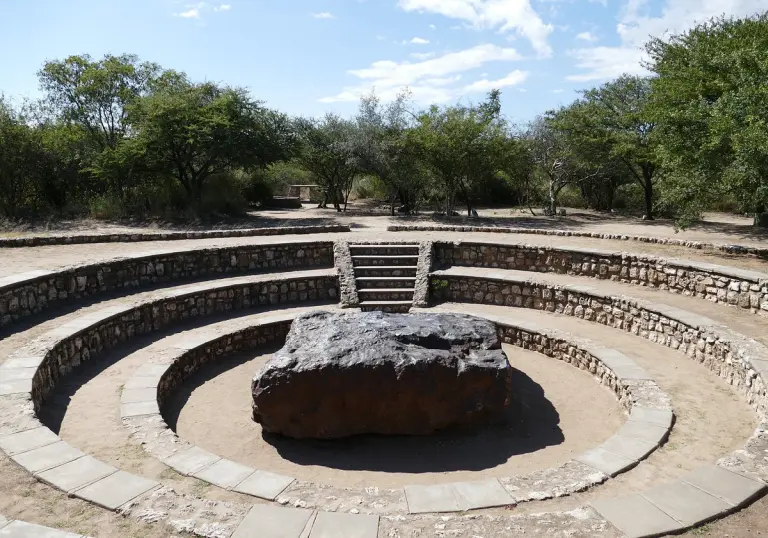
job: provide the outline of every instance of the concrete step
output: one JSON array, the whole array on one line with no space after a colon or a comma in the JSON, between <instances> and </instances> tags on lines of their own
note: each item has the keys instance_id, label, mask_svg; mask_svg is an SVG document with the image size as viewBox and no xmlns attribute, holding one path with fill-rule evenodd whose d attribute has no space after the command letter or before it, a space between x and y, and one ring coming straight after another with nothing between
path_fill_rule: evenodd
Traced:
<instances>
[{"instance_id":1,"label":"concrete step","mask_svg":"<svg viewBox=\"0 0 768 538\"><path fill-rule=\"evenodd\" d=\"M412 305L412 301L376 301L372 300L370 301L362 301L360 304L361 311L380 311L394 313L407 313L410 309Z\"/></svg>"},{"instance_id":2,"label":"concrete step","mask_svg":"<svg viewBox=\"0 0 768 538\"><path fill-rule=\"evenodd\" d=\"M355 278L358 289L379 288L408 288L413 289L415 286L415 276L396 277L394 276L376 276L374 277L357 277Z\"/></svg>"},{"instance_id":3,"label":"concrete step","mask_svg":"<svg viewBox=\"0 0 768 538\"><path fill-rule=\"evenodd\" d=\"M418 254L414 255L352 255L353 266L401 266L405 265L410 266L414 266L418 259Z\"/></svg>"},{"instance_id":4,"label":"concrete step","mask_svg":"<svg viewBox=\"0 0 768 538\"><path fill-rule=\"evenodd\" d=\"M349 247L351 255L418 255L419 251L419 245L415 244L383 244L377 245L355 244L350 244Z\"/></svg>"},{"instance_id":5,"label":"concrete step","mask_svg":"<svg viewBox=\"0 0 768 538\"><path fill-rule=\"evenodd\" d=\"M417 270L417 266L413 265L385 265L361 266L363 265L354 267L355 276L364 278L371 277L415 277Z\"/></svg>"},{"instance_id":6,"label":"concrete step","mask_svg":"<svg viewBox=\"0 0 768 538\"><path fill-rule=\"evenodd\" d=\"M358 289L358 293L361 299L366 300L402 301L413 301L414 289L412 288L365 288L363 289Z\"/></svg>"}]
</instances>

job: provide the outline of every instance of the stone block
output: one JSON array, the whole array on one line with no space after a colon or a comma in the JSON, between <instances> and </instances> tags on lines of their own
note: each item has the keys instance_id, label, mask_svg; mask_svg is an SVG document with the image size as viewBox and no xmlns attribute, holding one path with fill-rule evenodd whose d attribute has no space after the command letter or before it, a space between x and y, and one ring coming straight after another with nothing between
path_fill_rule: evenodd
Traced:
<instances>
[{"instance_id":1,"label":"stone block","mask_svg":"<svg viewBox=\"0 0 768 538\"><path fill-rule=\"evenodd\" d=\"M378 516L349 514L341 513L319 512L315 520L310 533L309 538L377 538L379 521Z\"/></svg>"},{"instance_id":2,"label":"stone block","mask_svg":"<svg viewBox=\"0 0 768 538\"><path fill-rule=\"evenodd\" d=\"M90 456L83 457L40 473L36 475L38 479L52 486L69 493L117 472L117 469L106 464Z\"/></svg>"},{"instance_id":3,"label":"stone block","mask_svg":"<svg viewBox=\"0 0 768 538\"><path fill-rule=\"evenodd\" d=\"M697 525L713 519L726 513L732 509L731 505L722 500L711 495L700 489L682 481L676 481L655 487L641 493L643 497L686 527Z\"/></svg>"},{"instance_id":4,"label":"stone block","mask_svg":"<svg viewBox=\"0 0 768 538\"><path fill-rule=\"evenodd\" d=\"M154 401L148 401L132 403L125 403L120 406L121 418L126 418L149 415L156 415L160 413L157 401L153 400Z\"/></svg>"},{"instance_id":5,"label":"stone block","mask_svg":"<svg viewBox=\"0 0 768 538\"><path fill-rule=\"evenodd\" d=\"M123 471L119 471L75 491L74 496L111 510L114 510L158 486L158 483Z\"/></svg>"},{"instance_id":6,"label":"stone block","mask_svg":"<svg viewBox=\"0 0 768 538\"><path fill-rule=\"evenodd\" d=\"M48 445L13 456L12 459L28 471L32 473L41 472L75 460L86 455L62 440L55 443Z\"/></svg>"},{"instance_id":7,"label":"stone block","mask_svg":"<svg viewBox=\"0 0 768 538\"><path fill-rule=\"evenodd\" d=\"M247 478L254 473L254 469L225 459L220 459L211 465L195 473L194 477L222 488L229 489L235 487Z\"/></svg>"},{"instance_id":8,"label":"stone block","mask_svg":"<svg viewBox=\"0 0 768 538\"><path fill-rule=\"evenodd\" d=\"M629 421L636 422L642 422L651 424L669 429L672 425L673 419L673 412L670 410L663 410L637 406L637 405L632 408L629 418Z\"/></svg>"},{"instance_id":9,"label":"stone block","mask_svg":"<svg viewBox=\"0 0 768 538\"><path fill-rule=\"evenodd\" d=\"M608 451L600 447L598 447L587 451L575 458L575 460L596 469L609 476L613 477L633 467L637 464L636 460L617 454Z\"/></svg>"},{"instance_id":10,"label":"stone block","mask_svg":"<svg viewBox=\"0 0 768 538\"><path fill-rule=\"evenodd\" d=\"M82 535L59 530L21 521L13 521L0 529L0 538L84 538Z\"/></svg>"},{"instance_id":11,"label":"stone block","mask_svg":"<svg viewBox=\"0 0 768 538\"><path fill-rule=\"evenodd\" d=\"M641 439L626 437L617 434L613 436L606 441L599 447L605 450L624 457L630 459L638 461L644 458L658 447L658 443L646 441Z\"/></svg>"},{"instance_id":12,"label":"stone block","mask_svg":"<svg viewBox=\"0 0 768 538\"><path fill-rule=\"evenodd\" d=\"M453 512L461 510L454 488L449 484L439 484L427 486L420 485L406 486L404 489L410 514L428 513Z\"/></svg>"},{"instance_id":13,"label":"stone block","mask_svg":"<svg viewBox=\"0 0 768 538\"><path fill-rule=\"evenodd\" d=\"M452 486L459 505L462 510L470 510L511 505L515 504L514 500L496 478L482 481L462 482L453 483Z\"/></svg>"},{"instance_id":14,"label":"stone block","mask_svg":"<svg viewBox=\"0 0 768 538\"><path fill-rule=\"evenodd\" d=\"M265 471L257 470L233 488L234 491L268 500L274 500L287 488L293 483L294 478L280 475Z\"/></svg>"},{"instance_id":15,"label":"stone block","mask_svg":"<svg viewBox=\"0 0 768 538\"><path fill-rule=\"evenodd\" d=\"M711 465L697 469L682 477L682 480L736 507L742 506L765 490L766 486L763 482L751 479L716 465Z\"/></svg>"},{"instance_id":16,"label":"stone block","mask_svg":"<svg viewBox=\"0 0 768 538\"><path fill-rule=\"evenodd\" d=\"M135 388L127 389L125 387L121 395L121 404L129 404L136 403L157 401L157 388Z\"/></svg>"},{"instance_id":17,"label":"stone block","mask_svg":"<svg viewBox=\"0 0 768 538\"><path fill-rule=\"evenodd\" d=\"M191 475L198 472L220 460L221 458L195 446L192 446L173 455L163 460L164 463L178 472L185 475Z\"/></svg>"},{"instance_id":18,"label":"stone block","mask_svg":"<svg viewBox=\"0 0 768 538\"><path fill-rule=\"evenodd\" d=\"M300 538L312 515L312 510L280 507L269 505L254 505L237 528L231 538Z\"/></svg>"},{"instance_id":19,"label":"stone block","mask_svg":"<svg viewBox=\"0 0 768 538\"><path fill-rule=\"evenodd\" d=\"M42 426L33 429L0 437L0 447L6 454L10 456L21 453L55 443L60 441L59 437L47 427Z\"/></svg>"},{"instance_id":20,"label":"stone block","mask_svg":"<svg viewBox=\"0 0 768 538\"><path fill-rule=\"evenodd\" d=\"M592 501L591 506L612 524L625 534L626 538L642 538L653 536L663 535L681 530L683 526L640 495L635 494L624 497L601 499Z\"/></svg>"},{"instance_id":21,"label":"stone block","mask_svg":"<svg viewBox=\"0 0 768 538\"><path fill-rule=\"evenodd\" d=\"M617 434L624 437L640 439L649 442L654 443L658 446L667 436L669 432L668 428L643 422L627 421L619 430Z\"/></svg>"}]
</instances>

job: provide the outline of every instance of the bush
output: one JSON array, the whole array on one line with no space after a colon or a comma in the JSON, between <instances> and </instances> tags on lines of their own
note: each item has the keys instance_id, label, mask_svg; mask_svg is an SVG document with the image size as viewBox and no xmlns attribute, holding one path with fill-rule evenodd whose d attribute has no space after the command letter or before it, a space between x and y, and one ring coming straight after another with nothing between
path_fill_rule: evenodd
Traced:
<instances>
[{"instance_id":1,"label":"bush","mask_svg":"<svg viewBox=\"0 0 768 538\"><path fill-rule=\"evenodd\" d=\"M353 199L387 199L387 189L383 182L376 176L362 176L356 180L353 189Z\"/></svg>"}]
</instances>

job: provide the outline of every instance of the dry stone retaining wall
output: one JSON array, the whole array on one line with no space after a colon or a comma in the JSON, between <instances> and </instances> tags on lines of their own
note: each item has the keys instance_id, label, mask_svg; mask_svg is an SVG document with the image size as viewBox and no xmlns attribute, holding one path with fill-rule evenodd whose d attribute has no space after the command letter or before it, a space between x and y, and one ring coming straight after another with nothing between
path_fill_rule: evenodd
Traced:
<instances>
[{"instance_id":1,"label":"dry stone retaining wall","mask_svg":"<svg viewBox=\"0 0 768 538\"><path fill-rule=\"evenodd\" d=\"M766 389L768 378L768 356L764 347L725 328L716 327L712 320L669 307L623 297L602 295L596 290L583 287L554 286L540 282L462 275L452 275L438 271L433 273L431 281L432 299L439 302L446 301L500 305L541 310L572 316L620 329L674 349L698 361L727 382L743 392L747 401L761 416L765 416L768 405Z\"/></svg>"},{"instance_id":2,"label":"dry stone retaining wall","mask_svg":"<svg viewBox=\"0 0 768 538\"><path fill-rule=\"evenodd\" d=\"M235 273L252 273L271 270L328 267L333 265L333 242L309 242L262 245L248 245L167 253L128 258L56 271L38 271L20 274L0 279L0 328L24 317L41 312L49 307L77 299L115 290L153 285L157 283Z\"/></svg>"},{"instance_id":3,"label":"dry stone retaining wall","mask_svg":"<svg viewBox=\"0 0 768 538\"><path fill-rule=\"evenodd\" d=\"M434 262L437 267L454 266L468 266L585 276L653 287L676 293L703 298L712 302L732 305L768 316L768 274L703 263L649 256L606 252L588 249L569 249L522 245L501 245L467 242L448 243L436 241Z\"/></svg>"},{"instance_id":4,"label":"dry stone retaining wall","mask_svg":"<svg viewBox=\"0 0 768 538\"><path fill-rule=\"evenodd\" d=\"M52 344L50 348L45 350L44 358L34 374L31 387L34 406L38 410L59 379L80 364L134 336L160 330L187 319L247 308L295 302L316 301L336 301L338 297L338 284L335 276L320 276L316 277L296 277L272 281L265 281L235 285L229 288L205 289L129 307L116 307L122 311L114 312L109 309L79 319L73 324L65 325L47 334Z\"/></svg>"},{"instance_id":5,"label":"dry stone retaining wall","mask_svg":"<svg viewBox=\"0 0 768 538\"><path fill-rule=\"evenodd\" d=\"M346 225L322 225L314 226L282 227L200 231L139 232L134 233L98 234L56 235L50 236L35 236L0 239L0 248L29 247L51 245L82 244L89 243L136 242L178 240L201 239L239 237L333 233L350 232L350 228Z\"/></svg>"},{"instance_id":6,"label":"dry stone retaining wall","mask_svg":"<svg viewBox=\"0 0 768 538\"><path fill-rule=\"evenodd\" d=\"M650 236L642 236L596 232L527 228L479 226L397 225L389 225L387 231L394 232L433 231L454 232L498 233L540 235L566 237L581 237L610 240L632 241L645 243L677 246L701 250L709 250L731 254L748 255L756 256L768 260L768 248L764 248L735 244L723 244Z\"/></svg>"}]
</instances>

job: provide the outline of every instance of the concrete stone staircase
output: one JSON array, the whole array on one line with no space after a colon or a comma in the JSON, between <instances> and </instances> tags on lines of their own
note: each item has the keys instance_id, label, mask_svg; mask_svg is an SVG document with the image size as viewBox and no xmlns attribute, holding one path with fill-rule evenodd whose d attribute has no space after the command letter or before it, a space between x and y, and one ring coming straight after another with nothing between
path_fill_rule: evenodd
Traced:
<instances>
[{"instance_id":1,"label":"concrete stone staircase","mask_svg":"<svg viewBox=\"0 0 768 538\"><path fill-rule=\"evenodd\" d=\"M419 248L419 244L349 244L354 271L355 281L362 311L408 312L413 304Z\"/></svg>"}]
</instances>

